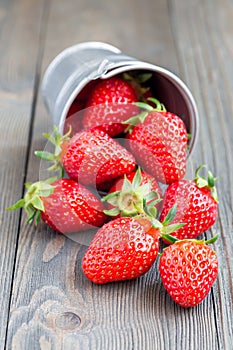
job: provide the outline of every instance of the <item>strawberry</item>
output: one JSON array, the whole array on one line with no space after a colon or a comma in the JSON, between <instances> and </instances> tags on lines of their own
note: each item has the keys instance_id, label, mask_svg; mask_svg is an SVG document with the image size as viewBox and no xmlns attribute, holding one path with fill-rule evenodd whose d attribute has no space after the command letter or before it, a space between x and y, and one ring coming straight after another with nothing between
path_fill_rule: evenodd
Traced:
<instances>
[{"instance_id":1,"label":"strawberry","mask_svg":"<svg viewBox=\"0 0 233 350\"><path fill-rule=\"evenodd\" d=\"M51 170L55 170L62 165L69 177L74 180L79 181L85 185L95 185L100 188L108 187L117 178L125 174L131 173L134 169L136 165L134 157L123 147L118 142L114 140L106 133L102 130L96 129L84 130L76 134L69 139L68 135L61 136L55 126L54 131L54 136L52 137L46 134L43 135L55 144L55 155L47 152L36 151L35 154L42 159L51 161L55 161L55 165L49 168Z\"/></svg>"},{"instance_id":2,"label":"strawberry","mask_svg":"<svg viewBox=\"0 0 233 350\"><path fill-rule=\"evenodd\" d=\"M87 98L88 100L89 95L89 91L94 88L94 87L97 83L96 80L92 80L81 90L73 101L66 115L66 117L64 125L64 133L68 133L70 126L72 129L72 135L82 130L83 129L82 120L84 114Z\"/></svg>"},{"instance_id":3,"label":"strawberry","mask_svg":"<svg viewBox=\"0 0 233 350\"><path fill-rule=\"evenodd\" d=\"M215 179L210 171L207 178L199 176L199 170L205 166L200 166L196 171L196 175L194 180L189 180L183 179L173 183L168 186L164 194L163 205L160 218L162 222L171 208L176 204L176 215L173 221L174 223L179 222L183 222L187 224L172 234L179 239L190 238L195 238L200 234L208 230L215 222L217 218L218 204L217 191L215 185Z\"/></svg>"},{"instance_id":4,"label":"strawberry","mask_svg":"<svg viewBox=\"0 0 233 350\"><path fill-rule=\"evenodd\" d=\"M71 105L67 113L67 114L66 118L70 118L75 115L79 112L85 108L85 102L81 100L77 99L75 99Z\"/></svg>"},{"instance_id":5,"label":"strawberry","mask_svg":"<svg viewBox=\"0 0 233 350\"><path fill-rule=\"evenodd\" d=\"M118 179L111 188L106 196L102 198L102 201L107 201L109 205L110 210L104 211L109 215L115 217L118 215L123 216L130 216L142 213L144 210L144 198L147 205L152 205L158 208L161 200L162 194L161 188L153 177L149 174L145 172L138 168L136 172L133 172Z\"/></svg>"},{"instance_id":6,"label":"strawberry","mask_svg":"<svg viewBox=\"0 0 233 350\"><path fill-rule=\"evenodd\" d=\"M28 222L31 222L35 217L37 222L38 222L40 218L54 230L60 233L69 233L87 230L94 227L98 227L102 225L107 221L107 217L103 212L103 204L87 189L80 184L70 179L62 179L56 180L52 178L43 182L29 183L26 184L27 191L23 199L20 200L12 206L7 209L10 210L16 209L24 207L28 217Z\"/></svg>"},{"instance_id":7,"label":"strawberry","mask_svg":"<svg viewBox=\"0 0 233 350\"><path fill-rule=\"evenodd\" d=\"M129 132L127 136L130 150L138 162L146 171L152 175L159 181L163 183L169 184L178 180L184 177L186 170L186 151L188 138L187 137L187 131L184 123L181 118L174 114L166 111L163 105L153 98L148 99L157 104L157 109L145 103L137 103L137 105L147 110L134 117L133 117L123 123L132 125L127 128Z\"/></svg>"},{"instance_id":8,"label":"strawberry","mask_svg":"<svg viewBox=\"0 0 233 350\"><path fill-rule=\"evenodd\" d=\"M95 283L100 284L116 281L128 280L140 277L150 269L157 257L159 246L159 238L160 234L169 234L177 227L183 224L169 225L173 216L174 208L172 208L163 224L151 215L151 211L147 210L149 215L143 213L133 217L119 217L107 223L100 228L95 235L83 258L82 267L86 277Z\"/></svg>"},{"instance_id":9,"label":"strawberry","mask_svg":"<svg viewBox=\"0 0 233 350\"><path fill-rule=\"evenodd\" d=\"M111 136L115 136L123 132L125 128L121 123L130 117L138 113L138 107L132 103L138 100L135 90L130 83L119 77L112 77L104 80L100 80L98 84L91 90L89 99L87 100L86 109L83 120L83 125L85 129L96 127L99 127Z\"/></svg>"},{"instance_id":10,"label":"strawberry","mask_svg":"<svg viewBox=\"0 0 233 350\"><path fill-rule=\"evenodd\" d=\"M82 267L86 277L95 283L102 284L115 281L130 280L141 276L147 272L154 262L158 254L159 244L159 230L152 227L150 223L147 219L141 219L127 217L114 219L100 228L95 235L83 258Z\"/></svg>"},{"instance_id":11,"label":"strawberry","mask_svg":"<svg viewBox=\"0 0 233 350\"><path fill-rule=\"evenodd\" d=\"M217 238L217 236L208 241L186 240L176 240L174 244L172 244L164 249L160 258L159 270L162 282L169 295L173 298L175 302L185 308L192 307L201 302L209 292L218 274L218 260L215 251L209 248L208 243L213 243ZM167 240L169 239L167 235L163 236Z\"/></svg>"}]
</instances>

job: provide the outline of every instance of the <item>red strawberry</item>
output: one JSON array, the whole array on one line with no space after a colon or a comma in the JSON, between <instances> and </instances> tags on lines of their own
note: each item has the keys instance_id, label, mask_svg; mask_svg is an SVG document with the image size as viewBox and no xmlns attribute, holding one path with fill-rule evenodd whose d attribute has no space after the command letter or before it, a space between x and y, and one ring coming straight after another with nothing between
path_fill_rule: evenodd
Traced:
<instances>
[{"instance_id":1,"label":"red strawberry","mask_svg":"<svg viewBox=\"0 0 233 350\"><path fill-rule=\"evenodd\" d=\"M86 105L86 102L89 96L90 92L90 90L94 88L94 87L97 83L96 80L91 80L78 94L77 96L72 103L67 113L65 122L64 127L64 133L67 133L69 130L71 126L72 130L72 135L82 130L83 129L82 120L84 113Z\"/></svg>"},{"instance_id":2,"label":"red strawberry","mask_svg":"<svg viewBox=\"0 0 233 350\"><path fill-rule=\"evenodd\" d=\"M149 174L143 171L141 171L139 167L138 170L118 179L111 188L107 196L103 197L101 201L107 201L110 210L106 211L107 214L111 216L130 216L138 214L144 212L144 204L150 205L154 206L158 208L161 201L162 193L160 187L154 178Z\"/></svg>"},{"instance_id":3,"label":"red strawberry","mask_svg":"<svg viewBox=\"0 0 233 350\"><path fill-rule=\"evenodd\" d=\"M141 166L159 181L168 184L174 182L184 177L186 170L186 151L188 138L187 137L187 131L184 123L181 118L169 112L166 112L161 104L156 110L152 106L142 103L137 104L146 109L146 112L143 112L137 116L129 119L125 123L132 124L130 133L127 136L129 142L129 146L131 151ZM154 101L158 104L156 99L149 99Z\"/></svg>"},{"instance_id":4,"label":"red strawberry","mask_svg":"<svg viewBox=\"0 0 233 350\"><path fill-rule=\"evenodd\" d=\"M154 215L156 210L149 206L145 206L146 210L142 213L133 217L120 217L107 223L98 230L84 256L82 265L84 273L89 279L95 283L101 284L116 281L128 280L139 277L146 273L150 268L154 262L158 254L159 243L158 241L161 234L168 234L178 227L184 224L169 225L174 215L175 208L172 208L163 222L159 222Z\"/></svg>"},{"instance_id":5,"label":"red strawberry","mask_svg":"<svg viewBox=\"0 0 233 350\"><path fill-rule=\"evenodd\" d=\"M100 284L116 281L130 280L141 276L147 272L154 262L158 254L159 242L158 240L160 232L158 229L152 228L151 223L146 219L141 219L127 217L123 218L118 218L106 224L99 229L95 235L83 258L82 267L86 277L95 283Z\"/></svg>"},{"instance_id":6,"label":"red strawberry","mask_svg":"<svg viewBox=\"0 0 233 350\"><path fill-rule=\"evenodd\" d=\"M136 165L134 157L123 147L116 141L111 138L108 134L101 130L95 129L85 130L75 134L72 138L68 139L67 135L61 136L55 127L54 132L55 136L52 137L46 134L44 135L56 145L55 150L55 156L47 152L35 152L36 155L45 160L56 161L55 167L49 168L53 170L61 163L70 178L86 185L95 185L99 188L103 188L111 183L117 178L125 174L131 173L134 169Z\"/></svg>"},{"instance_id":7,"label":"red strawberry","mask_svg":"<svg viewBox=\"0 0 233 350\"><path fill-rule=\"evenodd\" d=\"M70 233L85 230L103 225L107 221L107 217L103 212L103 204L87 189L80 184L70 179L61 179L54 181L54 179L49 179L43 182L29 183L26 185L27 191L23 199L7 209L11 210L24 207L28 217L28 221L31 222L36 217L38 223L40 215L44 222L57 232L64 233Z\"/></svg>"},{"instance_id":8,"label":"red strawberry","mask_svg":"<svg viewBox=\"0 0 233 350\"><path fill-rule=\"evenodd\" d=\"M184 179L171 184L167 188L164 195L163 205L160 220L163 221L169 210L176 204L176 215L173 221L174 223L179 222L183 222L187 224L173 233L173 235L179 239L190 238L194 238L206 231L214 224L217 218L218 206L217 191L215 185L215 179L212 174L208 171L208 179L199 176L199 170L204 166L200 166L196 172L196 176L194 180L188 180Z\"/></svg>"},{"instance_id":9,"label":"red strawberry","mask_svg":"<svg viewBox=\"0 0 233 350\"><path fill-rule=\"evenodd\" d=\"M75 115L79 112L85 108L85 102L81 100L77 99L75 99L71 105L68 111L66 118L70 118Z\"/></svg>"},{"instance_id":10,"label":"red strawberry","mask_svg":"<svg viewBox=\"0 0 233 350\"><path fill-rule=\"evenodd\" d=\"M78 94L71 105L69 110L68 111L66 118L68 118L70 117L76 113L84 109L85 108L86 102L88 99L90 94L90 90L92 90L97 83L97 81L95 80L91 80Z\"/></svg>"},{"instance_id":11,"label":"red strawberry","mask_svg":"<svg viewBox=\"0 0 233 350\"><path fill-rule=\"evenodd\" d=\"M87 102L85 114L83 120L83 125L85 129L96 127L99 127L110 135L115 136L123 132L125 128L121 123L130 117L138 113L138 107L132 104L138 100L136 93L132 86L127 82L121 78L117 77L113 77L100 81L91 91L90 96Z\"/></svg>"},{"instance_id":12,"label":"red strawberry","mask_svg":"<svg viewBox=\"0 0 233 350\"><path fill-rule=\"evenodd\" d=\"M215 251L209 248L207 244L212 242L217 239L215 238L209 241L204 241L186 240L180 241L178 240L173 244L164 249L160 260L160 264L159 268L162 281L165 288L174 301L185 308L192 307L198 304L206 297L218 274L218 260ZM167 239L166 234L165 237Z\"/></svg>"}]
</instances>

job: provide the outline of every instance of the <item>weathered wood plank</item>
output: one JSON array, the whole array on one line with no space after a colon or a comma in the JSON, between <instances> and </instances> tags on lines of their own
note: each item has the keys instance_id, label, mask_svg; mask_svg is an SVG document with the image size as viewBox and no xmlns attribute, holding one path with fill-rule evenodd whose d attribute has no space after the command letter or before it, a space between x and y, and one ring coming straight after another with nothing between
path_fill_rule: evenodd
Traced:
<instances>
[{"instance_id":1,"label":"weathered wood plank","mask_svg":"<svg viewBox=\"0 0 233 350\"><path fill-rule=\"evenodd\" d=\"M167 296L161 289L156 270L142 280L123 284L114 284L100 288L89 283L83 275L80 267L81 257L85 249L67 239L63 242L59 235L51 233L42 225L36 229L25 225L25 216L20 229L20 236L16 266L16 274L14 282L7 347L29 349L32 343L34 348L73 349L74 345L76 349L92 348L101 349L141 349L145 347L152 348L156 334L162 347L167 342L167 336L170 331L167 326L163 329L162 324L158 319L157 313ZM54 1L51 6L43 65L43 70L54 56L66 47L85 40L99 40L112 43L128 53L143 59L162 64L175 68L175 58L170 56L174 48L169 26L165 31L162 22L168 22L166 3L160 2L155 6L149 0L147 6L138 2L137 7L131 2L120 2L116 8L103 1L88 6L87 2L81 1L77 3L68 0L65 5L62 1ZM33 150L43 147L44 142L40 134L51 126L39 96L27 180L36 180L39 172L39 161L32 155ZM160 310L162 320L165 316L173 302L168 300L167 307ZM142 51L138 43L146 40L152 43ZM58 248L51 252L51 244L57 244ZM69 28L67 23L63 18L69 18ZM111 24L114 17L116 25ZM161 293L163 299L157 299ZM140 18L141 26L137 26ZM153 7L154 15L150 14ZM117 24L120 19L122 25ZM174 320L174 307L172 320ZM165 331L166 337L162 336Z\"/></svg>"},{"instance_id":2,"label":"weathered wood plank","mask_svg":"<svg viewBox=\"0 0 233 350\"><path fill-rule=\"evenodd\" d=\"M221 181L221 201L219 222L214 228L212 234L220 230L223 238L215 246L220 257L220 276L212 291L203 303L190 310L184 310L174 304L162 288L156 264L150 272L139 280L102 286L94 286L85 279L80 267L81 261L85 248L49 230L42 224L36 228L26 225L25 216L21 222L12 299L7 348L20 349L119 349L208 349L230 348L232 316L232 291L229 287L232 279L230 249L232 245L228 237L232 227L232 192L228 191L229 181L225 172ZM162 65L180 73L181 77L188 83L197 100L202 122L199 143L193 161L194 166L204 161L217 173L226 167L225 161L230 160L230 127L233 121L224 113L232 111L232 104L226 88L231 86L232 66L231 57L227 58L230 45L228 40L222 54L218 53L217 58L212 57L225 31L229 39L232 28L224 24L223 19L231 7L227 0L220 3L215 0L215 13L209 0L200 8L200 1L169 0L169 12L166 4L162 1L120 1L115 7L112 2L99 1L95 3L88 1L57 0L52 2L45 47L42 72L53 57L66 47L82 41L99 40L111 43L131 55ZM39 162L33 155L33 150L43 147L44 142L40 134L52 127L39 95L27 176L27 181L36 180L39 175ZM223 58L227 60L226 66L222 67L225 82L220 81L219 63L223 64ZM218 33L212 26L218 17ZM222 158L220 164L216 153L219 148ZM227 253L227 260L223 256L224 248ZM223 105L225 99L231 107ZM215 102L216 97L219 102L216 108ZM206 17L209 21L207 27L205 21ZM214 123L219 134L215 132ZM223 88L219 92L218 85Z\"/></svg>"},{"instance_id":3,"label":"weathered wood plank","mask_svg":"<svg viewBox=\"0 0 233 350\"><path fill-rule=\"evenodd\" d=\"M1 160L0 175L1 200L0 211L0 228L1 232L0 249L0 271L1 275L0 304L1 315L0 320L0 348L4 348L5 336L7 327L9 307L9 302L11 295L11 287L14 270L15 257L18 241L18 229L20 218L20 212L12 214L6 213L6 208L18 199L22 195L23 183L25 179L25 170L27 159L28 140L30 137L30 129L32 120L31 115L33 100L33 94L36 77L36 68L39 44L40 39L39 35L44 1L31 2L30 0L22 0L20 1L1 1L0 8L0 122L0 156Z\"/></svg>"},{"instance_id":4,"label":"weathered wood plank","mask_svg":"<svg viewBox=\"0 0 233 350\"><path fill-rule=\"evenodd\" d=\"M196 1L188 1L184 4L179 1L170 1L171 5L174 36L180 58L180 65L182 69L182 74L193 91L196 97L200 114L200 132L199 143L195 155L195 163L206 163L215 174L220 176L218 185L219 191L219 219L213 229L212 234L220 233L220 238L215 245L219 258L219 277L213 293L213 297L219 344L219 348L229 349L232 347L233 321L233 285L232 252L233 246L231 236L233 230L232 225L233 188L232 179L233 164L232 159L232 147L233 111L232 96L233 54L229 39L233 33L232 21L233 9L232 3L226 0L222 1L215 0L202 2Z\"/></svg>"}]
</instances>

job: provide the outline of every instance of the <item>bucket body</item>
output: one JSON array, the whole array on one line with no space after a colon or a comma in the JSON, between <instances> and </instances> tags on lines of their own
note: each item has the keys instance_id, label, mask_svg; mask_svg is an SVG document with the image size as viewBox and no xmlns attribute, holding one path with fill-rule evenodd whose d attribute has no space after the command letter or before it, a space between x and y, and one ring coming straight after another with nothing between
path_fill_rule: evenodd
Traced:
<instances>
[{"instance_id":1,"label":"bucket body","mask_svg":"<svg viewBox=\"0 0 233 350\"><path fill-rule=\"evenodd\" d=\"M176 114L183 119L188 132L191 136L189 142L189 155L192 153L197 140L199 125L199 120L198 113L195 101L190 91L184 82L176 75L164 68L137 59L126 55L117 48L111 45L100 42L84 42L68 48L63 51L51 62L46 71L42 83L42 97L47 109L53 120L53 124L57 126L62 133L63 131L67 114L74 100L78 98L79 94L89 83L98 79L105 79L127 72L149 73L153 76L150 79L150 87L154 96L164 104L167 110Z\"/></svg>"}]
</instances>

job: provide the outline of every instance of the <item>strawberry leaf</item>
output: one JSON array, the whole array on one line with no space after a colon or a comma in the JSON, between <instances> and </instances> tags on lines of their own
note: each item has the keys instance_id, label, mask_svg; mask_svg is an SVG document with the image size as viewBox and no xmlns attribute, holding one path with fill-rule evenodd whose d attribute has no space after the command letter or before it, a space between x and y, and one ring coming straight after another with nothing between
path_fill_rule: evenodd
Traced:
<instances>
[{"instance_id":1,"label":"strawberry leaf","mask_svg":"<svg viewBox=\"0 0 233 350\"><path fill-rule=\"evenodd\" d=\"M154 108L148 104L143 102L134 102L135 105L141 108L147 110L145 111L151 112L155 109Z\"/></svg>"},{"instance_id":2,"label":"strawberry leaf","mask_svg":"<svg viewBox=\"0 0 233 350\"><path fill-rule=\"evenodd\" d=\"M161 230L163 227L162 223L158 220L154 218L151 218L151 223L153 228L157 228Z\"/></svg>"},{"instance_id":3,"label":"strawberry leaf","mask_svg":"<svg viewBox=\"0 0 233 350\"><path fill-rule=\"evenodd\" d=\"M107 201L108 203L113 205L117 205L118 197L118 196L120 192L121 191L117 191L110 193L107 195L101 198L102 203L103 202Z\"/></svg>"},{"instance_id":4,"label":"strawberry leaf","mask_svg":"<svg viewBox=\"0 0 233 350\"><path fill-rule=\"evenodd\" d=\"M51 177L43 181L45 184L50 184L56 181L57 179L57 177Z\"/></svg>"},{"instance_id":5,"label":"strawberry leaf","mask_svg":"<svg viewBox=\"0 0 233 350\"><path fill-rule=\"evenodd\" d=\"M138 77L137 75L139 83L143 84L144 83L148 81L152 76L152 74L150 73L141 73L143 74L139 74Z\"/></svg>"},{"instance_id":6,"label":"strawberry leaf","mask_svg":"<svg viewBox=\"0 0 233 350\"><path fill-rule=\"evenodd\" d=\"M212 244L216 242L219 237L218 233L217 235L216 235L208 240L206 242L205 240L205 244Z\"/></svg>"},{"instance_id":7,"label":"strawberry leaf","mask_svg":"<svg viewBox=\"0 0 233 350\"><path fill-rule=\"evenodd\" d=\"M167 233L161 233L161 238L162 238L171 243L176 243L174 242L180 241L178 239Z\"/></svg>"},{"instance_id":8,"label":"strawberry leaf","mask_svg":"<svg viewBox=\"0 0 233 350\"><path fill-rule=\"evenodd\" d=\"M40 210L38 211L43 211L44 213L45 208L44 210L44 206L43 202L38 195L36 195L32 198L31 203L35 209Z\"/></svg>"},{"instance_id":9,"label":"strawberry leaf","mask_svg":"<svg viewBox=\"0 0 233 350\"><path fill-rule=\"evenodd\" d=\"M125 191L133 189L132 188L132 184L127 178L125 174L124 179L122 190L122 192Z\"/></svg>"},{"instance_id":10,"label":"strawberry leaf","mask_svg":"<svg viewBox=\"0 0 233 350\"><path fill-rule=\"evenodd\" d=\"M218 195L216 187L213 187L211 192L213 200L214 199L218 204Z\"/></svg>"},{"instance_id":11,"label":"strawberry leaf","mask_svg":"<svg viewBox=\"0 0 233 350\"><path fill-rule=\"evenodd\" d=\"M199 188L203 188L208 186L208 183L206 179L202 177L198 177L198 179L196 181L197 185Z\"/></svg>"},{"instance_id":12,"label":"strawberry leaf","mask_svg":"<svg viewBox=\"0 0 233 350\"><path fill-rule=\"evenodd\" d=\"M105 210L103 211L104 213L105 214L109 216L116 216L120 214L120 211L117 207L109 210Z\"/></svg>"},{"instance_id":13,"label":"strawberry leaf","mask_svg":"<svg viewBox=\"0 0 233 350\"><path fill-rule=\"evenodd\" d=\"M37 191L38 196L46 197L50 196L53 192L54 190L54 186L50 185L43 185L46 186L42 188Z\"/></svg>"},{"instance_id":14,"label":"strawberry leaf","mask_svg":"<svg viewBox=\"0 0 233 350\"><path fill-rule=\"evenodd\" d=\"M161 103L160 102L159 100L153 97L149 97L148 99L147 97L147 100L153 102L155 104L155 108L153 108L153 111L162 112L160 111L166 112L166 110L165 106Z\"/></svg>"},{"instance_id":15,"label":"strawberry leaf","mask_svg":"<svg viewBox=\"0 0 233 350\"><path fill-rule=\"evenodd\" d=\"M177 207L175 204L169 211L165 218L163 222L163 226L166 226L170 224L175 217L176 213L176 209Z\"/></svg>"},{"instance_id":16,"label":"strawberry leaf","mask_svg":"<svg viewBox=\"0 0 233 350\"><path fill-rule=\"evenodd\" d=\"M163 199L161 199L159 194L157 193L159 192L153 191L149 192L145 197L147 202L151 202L150 203L146 205L152 206L150 205L154 205L160 202ZM154 202L153 202L154 204L151 204L152 202L150 201L154 200Z\"/></svg>"},{"instance_id":17,"label":"strawberry leaf","mask_svg":"<svg viewBox=\"0 0 233 350\"><path fill-rule=\"evenodd\" d=\"M34 219L37 213L37 211L35 210L33 210L29 212L30 211L27 212L26 207L25 209L27 213L28 218L27 221L27 223L31 223Z\"/></svg>"},{"instance_id":18,"label":"strawberry leaf","mask_svg":"<svg viewBox=\"0 0 233 350\"><path fill-rule=\"evenodd\" d=\"M53 135L52 135L45 133L42 135L51 142L54 146L54 153L52 153L45 151L35 151L34 154L39 158L45 161L53 162L54 163L50 168L49 166L48 171L55 171L60 170L60 177L64 177L64 170L61 164L61 158L60 160L62 150L61 146L64 142L69 140L70 139L70 135L72 130L70 125L69 131L64 135L61 134L56 126L54 126L53 133Z\"/></svg>"},{"instance_id":19,"label":"strawberry leaf","mask_svg":"<svg viewBox=\"0 0 233 350\"><path fill-rule=\"evenodd\" d=\"M42 160L47 161L54 161L54 154L51 153L46 151L35 151L34 154L39 158Z\"/></svg>"},{"instance_id":20,"label":"strawberry leaf","mask_svg":"<svg viewBox=\"0 0 233 350\"><path fill-rule=\"evenodd\" d=\"M127 120L122 122L122 124L129 124L128 128L127 129L138 124L143 122L147 116L148 114L148 112L144 112L144 111L139 114L130 118Z\"/></svg>"},{"instance_id":21,"label":"strawberry leaf","mask_svg":"<svg viewBox=\"0 0 233 350\"><path fill-rule=\"evenodd\" d=\"M33 182L26 182L25 184L25 188L28 189L31 187L32 183Z\"/></svg>"},{"instance_id":22,"label":"strawberry leaf","mask_svg":"<svg viewBox=\"0 0 233 350\"><path fill-rule=\"evenodd\" d=\"M208 173L207 178L203 177L199 175L199 171L203 168L206 168L206 165L202 165L198 167L196 171L195 178L194 180L199 188L206 188L210 190L211 192L212 197L218 204L218 197L217 190L215 186L215 181L216 183L217 177L216 179L210 171L208 171Z\"/></svg>"},{"instance_id":23,"label":"strawberry leaf","mask_svg":"<svg viewBox=\"0 0 233 350\"><path fill-rule=\"evenodd\" d=\"M39 222L41 217L41 212L39 211L37 211L35 218L36 224L37 226Z\"/></svg>"},{"instance_id":24,"label":"strawberry leaf","mask_svg":"<svg viewBox=\"0 0 233 350\"><path fill-rule=\"evenodd\" d=\"M139 166L134 176L132 183L132 187L133 189L137 189L140 185L142 180L141 171L141 170Z\"/></svg>"},{"instance_id":25,"label":"strawberry leaf","mask_svg":"<svg viewBox=\"0 0 233 350\"><path fill-rule=\"evenodd\" d=\"M35 207L34 209L32 205L25 205L25 207L24 208L28 218L27 222L31 222L32 221L34 217L36 212Z\"/></svg>"},{"instance_id":26,"label":"strawberry leaf","mask_svg":"<svg viewBox=\"0 0 233 350\"><path fill-rule=\"evenodd\" d=\"M24 196L24 197L7 209L10 210L18 209L20 208L24 208L28 218L27 222L31 222L34 218L39 218L39 216L38 212L44 211L45 210L43 200L44 199L41 198L50 196L53 193L55 186L52 185L53 182L57 180L57 178L53 177L52 177L44 181L39 181L34 183L28 182L25 185L25 186L27 190Z\"/></svg>"},{"instance_id":27,"label":"strawberry leaf","mask_svg":"<svg viewBox=\"0 0 233 350\"><path fill-rule=\"evenodd\" d=\"M208 172L208 186L211 188L215 186L215 180L212 173L209 171Z\"/></svg>"},{"instance_id":28,"label":"strawberry leaf","mask_svg":"<svg viewBox=\"0 0 233 350\"><path fill-rule=\"evenodd\" d=\"M6 209L8 210L14 210L18 209L23 208L25 204L25 200L24 199L20 199L20 200L16 202L16 203L11 206Z\"/></svg>"},{"instance_id":29,"label":"strawberry leaf","mask_svg":"<svg viewBox=\"0 0 233 350\"><path fill-rule=\"evenodd\" d=\"M148 211L151 217L155 218L157 214L157 210L156 207L153 206L149 208Z\"/></svg>"},{"instance_id":30,"label":"strawberry leaf","mask_svg":"<svg viewBox=\"0 0 233 350\"><path fill-rule=\"evenodd\" d=\"M149 181L143 185L139 186L136 190L135 188L135 192L139 194L139 195L143 197L147 196L150 192L151 185L151 181Z\"/></svg>"},{"instance_id":31,"label":"strawberry leaf","mask_svg":"<svg viewBox=\"0 0 233 350\"><path fill-rule=\"evenodd\" d=\"M167 226L163 226L162 232L168 234L169 234L176 231L180 228L186 225L186 223L174 223L176 224L172 224Z\"/></svg>"}]
</instances>

